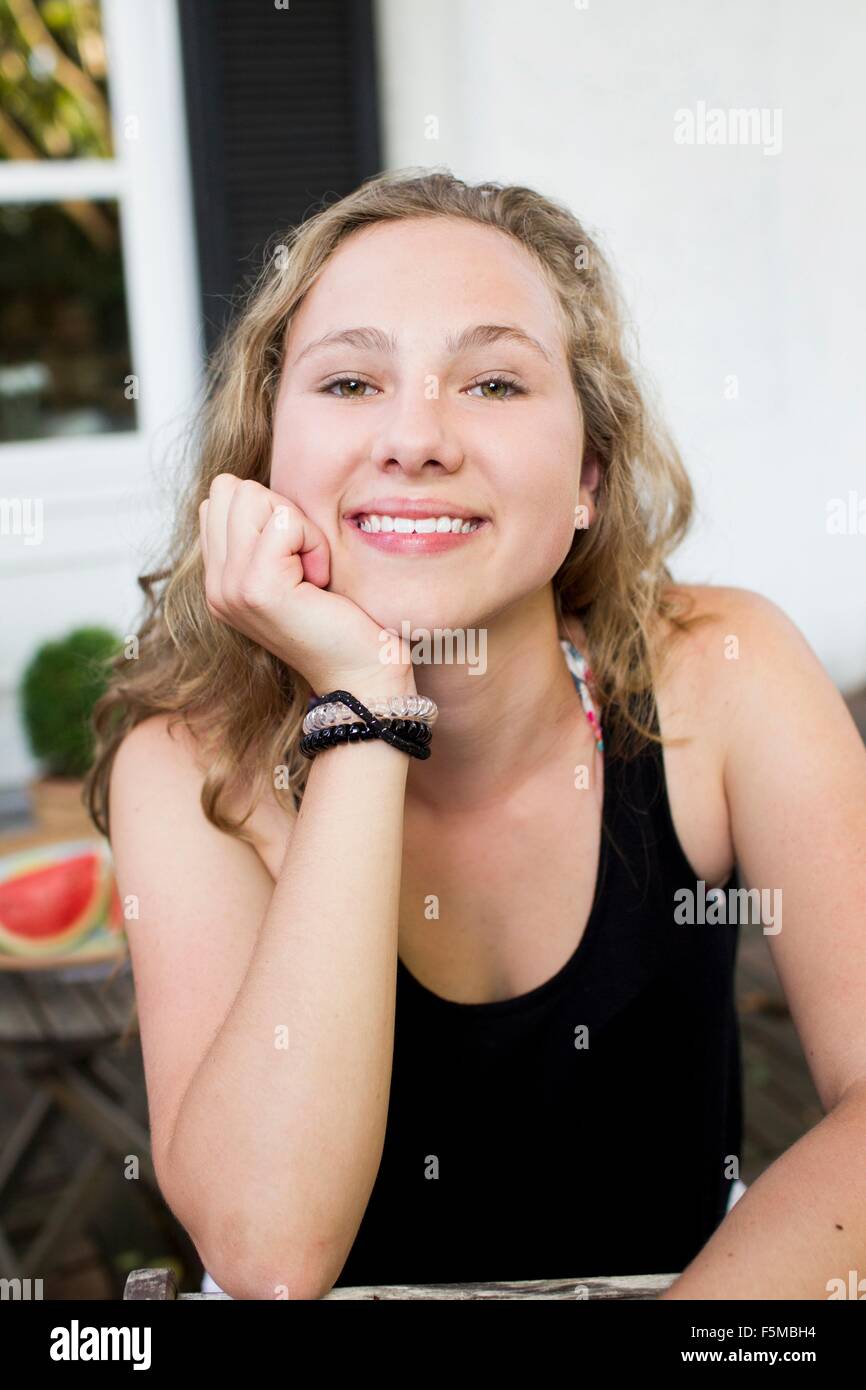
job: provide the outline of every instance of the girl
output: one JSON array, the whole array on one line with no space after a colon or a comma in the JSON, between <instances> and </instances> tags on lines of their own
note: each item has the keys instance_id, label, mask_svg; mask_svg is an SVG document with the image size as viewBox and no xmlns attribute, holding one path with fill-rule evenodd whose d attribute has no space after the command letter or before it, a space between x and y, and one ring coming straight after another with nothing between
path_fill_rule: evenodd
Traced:
<instances>
[{"instance_id":1,"label":"girl","mask_svg":"<svg viewBox=\"0 0 866 1390\"><path fill-rule=\"evenodd\" d=\"M675 584L666 564L693 512L691 484L626 355L620 303L602 249L568 209L524 186L468 185L442 170L382 174L303 223L270 251L211 367L195 462L167 565L140 580L149 600L136 661L120 661L95 720L101 746L88 788L92 816L111 840L120 890L140 904L129 929L157 1176L216 1284L235 1297L321 1297L331 1286L563 1278L642 1273L678 1275L666 1297L813 1296L862 1249L864 1218L850 1191L866 1116L866 973L856 947L862 892L866 754L840 696L794 625L768 599L742 589ZM732 975L741 910L741 883L784 893L784 928L768 936L827 1118L746 1190L739 1178L742 1090ZM820 1192L805 1209L793 1200L824 1158Z\"/></svg>"}]
</instances>

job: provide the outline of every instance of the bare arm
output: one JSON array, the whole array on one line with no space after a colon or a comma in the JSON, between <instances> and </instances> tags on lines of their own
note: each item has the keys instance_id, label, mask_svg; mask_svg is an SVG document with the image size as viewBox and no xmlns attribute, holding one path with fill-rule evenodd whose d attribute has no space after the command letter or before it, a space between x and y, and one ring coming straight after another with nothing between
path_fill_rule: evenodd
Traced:
<instances>
[{"instance_id":1,"label":"bare arm","mask_svg":"<svg viewBox=\"0 0 866 1390\"><path fill-rule=\"evenodd\" d=\"M378 1171L388 1110L393 1044L398 910L407 756L378 740L325 751L315 759L276 884L263 911L263 871L234 856L255 853L206 823L189 782L183 828L165 824L165 787L144 738L114 776L112 788L112 838L122 894L141 892L144 906L160 892L158 912L135 923L132 940L156 1162L166 1200L188 1230L212 1276L235 1297L271 1298L284 1286L290 1297L317 1297L336 1280L357 1232ZM193 969L186 992L186 1019L169 1013L174 974ZM163 1081L163 1074L187 1056L183 1080ZM175 1019L174 1045L157 1037ZM188 1060L196 1036L200 1042L195 1058Z\"/></svg>"},{"instance_id":2,"label":"bare arm","mask_svg":"<svg viewBox=\"0 0 866 1390\"><path fill-rule=\"evenodd\" d=\"M706 686L721 697L727 742L724 776L737 859L746 891L755 893L763 927L825 1116L753 1181L694 1259L661 1297L666 1300L715 1299L819 1299L863 1296L848 1291L861 1278L866 1236L866 1201L862 1162L866 1145L866 955L863 948L863 902L866 891L866 751L842 698L796 625L771 601L748 590L727 589L717 643L708 644ZM735 634L739 641L737 660L725 659L725 644Z\"/></svg>"},{"instance_id":3,"label":"bare arm","mask_svg":"<svg viewBox=\"0 0 866 1390\"><path fill-rule=\"evenodd\" d=\"M393 1048L397 927L407 756L377 740L323 753L314 762L301 808L249 968L232 1009L191 1084L175 1127L168 1161L194 1190L208 1171L205 1199L215 1225L216 1250L236 1252L264 1297L273 1296L275 1284L311 1289L334 1283L352 1245L378 1171L387 1117Z\"/></svg>"}]
</instances>

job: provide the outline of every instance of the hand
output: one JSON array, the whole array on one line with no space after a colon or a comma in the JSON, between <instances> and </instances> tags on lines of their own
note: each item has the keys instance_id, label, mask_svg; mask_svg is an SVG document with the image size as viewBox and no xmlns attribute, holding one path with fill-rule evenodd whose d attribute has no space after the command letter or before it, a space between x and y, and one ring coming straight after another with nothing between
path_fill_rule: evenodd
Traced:
<instances>
[{"instance_id":1,"label":"hand","mask_svg":"<svg viewBox=\"0 0 866 1390\"><path fill-rule=\"evenodd\" d=\"M207 606L212 615L251 638L301 674L317 694L343 688L363 701L379 694L414 692L414 672L411 661L397 665L379 660L381 627L349 598L326 592L330 579L330 550L324 533L290 499L254 481L223 473L212 481L209 497L199 508Z\"/></svg>"}]
</instances>

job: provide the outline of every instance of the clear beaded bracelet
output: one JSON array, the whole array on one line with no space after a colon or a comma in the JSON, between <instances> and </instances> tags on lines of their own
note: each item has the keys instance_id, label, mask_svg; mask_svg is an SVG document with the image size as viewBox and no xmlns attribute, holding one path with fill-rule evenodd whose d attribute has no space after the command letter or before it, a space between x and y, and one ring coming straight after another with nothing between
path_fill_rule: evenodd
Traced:
<instances>
[{"instance_id":1,"label":"clear beaded bracelet","mask_svg":"<svg viewBox=\"0 0 866 1390\"><path fill-rule=\"evenodd\" d=\"M380 699L370 702L368 708L375 718L386 720L411 720L425 723L432 727L438 716L438 708L432 698L415 695L397 695L386 700ZM324 728L352 722L357 717L348 706L339 701L315 704L317 696L312 696L308 704L308 711L303 720L303 733L308 734Z\"/></svg>"}]
</instances>

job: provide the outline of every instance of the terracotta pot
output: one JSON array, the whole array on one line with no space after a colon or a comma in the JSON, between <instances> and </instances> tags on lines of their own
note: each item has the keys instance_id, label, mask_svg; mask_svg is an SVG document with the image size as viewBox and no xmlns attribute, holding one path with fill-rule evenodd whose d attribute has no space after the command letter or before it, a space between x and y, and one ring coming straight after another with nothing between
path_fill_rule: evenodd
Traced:
<instances>
[{"instance_id":1,"label":"terracotta pot","mask_svg":"<svg viewBox=\"0 0 866 1390\"><path fill-rule=\"evenodd\" d=\"M42 833L54 839L75 839L92 837L97 833L82 801L83 779L47 777L30 782L29 788L34 817Z\"/></svg>"}]
</instances>

